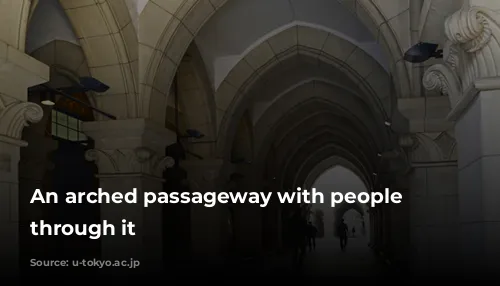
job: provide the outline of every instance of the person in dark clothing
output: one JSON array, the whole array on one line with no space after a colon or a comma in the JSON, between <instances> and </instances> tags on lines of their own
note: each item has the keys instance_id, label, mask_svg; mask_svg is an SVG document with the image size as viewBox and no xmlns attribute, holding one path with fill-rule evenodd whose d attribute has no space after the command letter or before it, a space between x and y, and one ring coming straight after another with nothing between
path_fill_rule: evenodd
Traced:
<instances>
[{"instance_id":1,"label":"person in dark clothing","mask_svg":"<svg viewBox=\"0 0 500 286\"><path fill-rule=\"evenodd\" d=\"M356 231L354 226L352 229L352 237L355 237L355 233Z\"/></svg>"},{"instance_id":2,"label":"person in dark clothing","mask_svg":"<svg viewBox=\"0 0 500 286\"><path fill-rule=\"evenodd\" d=\"M293 251L293 263L295 268L301 268L304 258L306 250L307 228L307 222L302 214L302 210L298 209L292 216L290 221L291 235L291 239Z\"/></svg>"},{"instance_id":3,"label":"person in dark clothing","mask_svg":"<svg viewBox=\"0 0 500 286\"><path fill-rule=\"evenodd\" d=\"M342 252L343 250L344 252L347 244L348 230L349 232L348 227L344 221L344 219L343 218L341 222L338 226L338 233L340 240L340 244Z\"/></svg>"},{"instance_id":4,"label":"person in dark clothing","mask_svg":"<svg viewBox=\"0 0 500 286\"><path fill-rule=\"evenodd\" d=\"M312 223L313 222L309 222L308 225L308 238L307 236L309 249L311 252L316 246L315 238L316 238L318 230L317 229Z\"/></svg>"}]
</instances>

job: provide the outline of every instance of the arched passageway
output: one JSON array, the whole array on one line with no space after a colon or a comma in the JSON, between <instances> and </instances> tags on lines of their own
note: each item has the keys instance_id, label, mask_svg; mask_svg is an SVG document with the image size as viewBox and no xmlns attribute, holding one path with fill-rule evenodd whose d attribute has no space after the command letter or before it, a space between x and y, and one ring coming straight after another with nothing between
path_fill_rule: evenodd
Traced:
<instances>
[{"instance_id":1,"label":"arched passageway","mask_svg":"<svg viewBox=\"0 0 500 286\"><path fill-rule=\"evenodd\" d=\"M352 171L341 165L335 165L323 171L315 180L311 187L325 195L325 202L312 204L311 209L315 227L323 230L323 234L316 239L316 248L306 256L305 265L305 272L308 277L324 277L329 275L336 276L381 277L387 275L388 271L384 261L378 257L370 245L373 230L370 225L371 218L368 206L357 203L351 204L344 202L332 208L331 203L331 192L345 193L350 192L357 194L368 191L363 181ZM342 229L342 223L347 224L347 241L346 250L342 251L340 244L339 233ZM314 216L318 212L322 214L321 226ZM336 159L337 163L343 161Z\"/></svg>"},{"instance_id":2,"label":"arched passageway","mask_svg":"<svg viewBox=\"0 0 500 286\"><path fill-rule=\"evenodd\" d=\"M366 230L368 243L359 243L375 260L391 264L390 271L419 278L457 274L485 277L498 274L498 195L492 186L498 185L497 164L498 129L495 124L499 88L498 7L493 1L323 0L219 0L85 1L53 0L34 1L0 0L0 226L1 234L0 257L8 257L8 273L27 273L25 259L33 255L34 243L23 234L27 222L47 218L47 208L27 202L36 187L63 192L64 187L84 191L100 187L113 193L136 188L153 192L259 192L273 195L265 209L251 204L218 204L210 209L199 204L155 205L146 209L135 205L94 205L94 210L73 210L90 220L105 220L119 224L118 213L137 222L137 236L103 237L93 244L75 240L70 245L102 259L127 259L140 256L142 269L186 275L185 270L242 274L298 273L288 256L296 247L295 219L322 221L322 240L328 248L320 262L335 253L335 230L340 218ZM336 165L356 178L362 190L400 192L404 196L401 204L380 204L375 207L341 204L335 210L311 211L310 206L278 203L275 194L314 186L317 178ZM416 64L403 54L420 41L432 44L417 47L437 47L432 59ZM44 105L48 97L41 90L43 83L70 92L75 99L69 104L55 97L53 106ZM108 88L80 90L81 80L90 76ZM367 275L380 274L379 263L367 263ZM67 209L60 209L56 220L70 219ZM321 269L329 269L329 264L321 263Z\"/></svg>"}]
</instances>

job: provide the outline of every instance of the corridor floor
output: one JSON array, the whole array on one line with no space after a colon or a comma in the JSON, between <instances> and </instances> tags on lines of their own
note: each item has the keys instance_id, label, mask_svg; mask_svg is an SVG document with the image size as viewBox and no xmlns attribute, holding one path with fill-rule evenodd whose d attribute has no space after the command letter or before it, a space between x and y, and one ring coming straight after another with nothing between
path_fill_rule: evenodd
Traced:
<instances>
[{"instance_id":1,"label":"corridor floor","mask_svg":"<svg viewBox=\"0 0 500 286\"><path fill-rule=\"evenodd\" d=\"M316 249L311 252L308 252L305 258L302 274L303 276L312 278L333 277L385 277L387 274L387 267L375 255L372 250L368 247L366 239L361 237L357 238L349 238L347 247L345 252L341 252L339 240L336 237L317 239Z\"/></svg>"},{"instance_id":2,"label":"corridor floor","mask_svg":"<svg viewBox=\"0 0 500 286\"><path fill-rule=\"evenodd\" d=\"M246 268L245 272L262 277L274 277L287 280L288 279L295 281L314 281L328 279L332 279L336 281L369 282L380 282L389 285L402 282L406 285L410 285L406 278L402 278L391 271L387 265L381 261L368 246L366 238L349 238L348 245L345 252L341 252L339 239L332 237L317 240L316 250L310 252L308 251L301 270L294 269L291 262L292 260L290 256L284 256L268 260L264 265L260 263L256 268Z\"/></svg>"}]
</instances>

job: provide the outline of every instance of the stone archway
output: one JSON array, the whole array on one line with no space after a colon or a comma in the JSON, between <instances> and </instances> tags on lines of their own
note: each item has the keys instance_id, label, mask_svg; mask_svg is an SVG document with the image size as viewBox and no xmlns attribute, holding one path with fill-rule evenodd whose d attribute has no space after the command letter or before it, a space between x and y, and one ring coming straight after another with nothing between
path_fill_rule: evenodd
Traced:
<instances>
[{"instance_id":1,"label":"stone archway","mask_svg":"<svg viewBox=\"0 0 500 286\"><path fill-rule=\"evenodd\" d=\"M152 97L152 91L156 89L161 80L161 85L168 87L160 91L164 96L168 96L168 89L180 62L187 48L202 27L214 14L219 13L226 4L234 1L149 1L144 8L140 17L140 26L144 34L140 33L139 38L139 48L145 62L139 69L141 89L141 96L146 104L164 104L161 98ZM397 21L408 22L408 5L401 2L395 10L392 6L379 3L375 4L370 1L345 1L346 7L352 11L357 18L367 25L375 38L391 55L391 63L392 69L398 70L397 77L402 86L398 86L399 94L406 97L409 93L409 77L405 63L401 61L402 51L409 47L409 39L407 31L399 31L404 29ZM163 122L161 114L159 118L152 118L154 121ZM154 19L162 19L160 26ZM145 112L144 116L150 118L150 114ZM351 7L352 2L356 3Z\"/></svg>"},{"instance_id":2,"label":"stone archway","mask_svg":"<svg viewBox=\"0 0 500 286\"><path fill-rule=\"evenodd\" d=\"M311 188L316 180L326 171L337 166L341 166L349 170L361 178L368 190L369 188L369 183L366 179L363 174L353 163L346 159L342 157L338 156L333 156L323 160L318 164L317 164L315 168L311 170L303 170L308 173L306 176L299 174L300 177L305 177L305 179L301 185L308 187L306 188Z\"/></svg>"},{"instance_id":3,"label":"stone archway","mask_svg":"<svg viewBox=\"0 0 500 286\"><path fill-rule=\"evenodd\" d=\"M137 44L137 33L130 10L125 1L95 1L90 4L86 1L59 0L71 23L84 52L92 76L109 85L110 89L97 98L97 107L105 109L120 119L140 117L143 107L139 95L139 90L137 84L137 73L139 58ZM126 102L123 104L116 104L116 102Z\"/></svg>"}]
</instances>

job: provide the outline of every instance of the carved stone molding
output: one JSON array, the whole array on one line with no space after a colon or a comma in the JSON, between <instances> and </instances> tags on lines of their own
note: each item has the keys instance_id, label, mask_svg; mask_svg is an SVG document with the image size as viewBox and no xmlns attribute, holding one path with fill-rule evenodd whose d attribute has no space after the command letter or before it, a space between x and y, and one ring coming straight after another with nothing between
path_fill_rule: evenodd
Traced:
<instances>
[{"instance_id":1,"label":"carved stone molding","mask_svg":"<svg viewBox=\"0 0 500 286\"><path fill-rule=\"evenodd\" d=\"M451 15L445 22L445 33L447 38L447 42L444 49L444 63L435 65L429 68L425 73L423 79L423 84L425 88L429 90L438 89L444 94L449 96L452 109L457 108L467 95L476 88L476 81L486 78L500 77L500 14L494 11L484 7L468 7L460 10ZM460 106L461 110L465 107Z\"/></svg>"},{"instance_id":2,"label":"carved stone molding","mask_svg":"<svg viewBox=\"0 0 500 286\"><path fill-rule=\"evenodd\" d=\"M85 155L87 160L96 162L98 166L100 174L144 174L156 177L161 178L165 169L173 166L175 162L173 158L159 155L151 149L144 147L140 147L133 149L124 149L106 150L94 149L87 151Z\"/></svg>"},{"instance_id":3,"label":"carved stone molding","mask_svg":"<svg viewBox=\"0 0 500 286\"><path fill-rule=\"evenodd\" d=\"M221 190L227 186L227 180L223 180L223 173L224 162L221 160L202 160L198 161L187 161L181 162L181 167L186 170L189 183L193 191L208 191L220 183Z\"/></svg>"},{"instance_id":4,"label":"carved stone molding","mask_svg":"<svg viewBox=\"0 0 500 286\"><path fill-rule=\"evenodd\" d=\"M411 163L433 162L456 161L457 159L456 140L450 132L444 131L446 132L418 133L413 135L414 140L416 143L410 153Z\"/></svg>"},{"instance_id":5,"label":"carved stone molding","mask_svg":"<svg viewBox=\"0 0 500 286\"><path fill-rule=\"evenodd\" d=\"M38 123L43 117L43 109L38 104L30 102L13 101L7 102L0 94L0 141L21 146L27 146L27 142L21 140L23 128L29 125L29 123Z\"/></svg>"}]
</instances>

